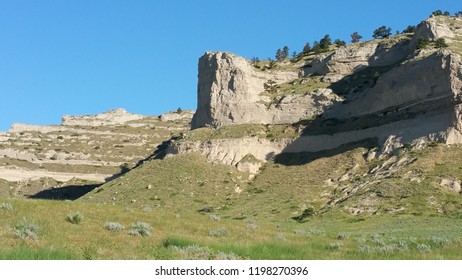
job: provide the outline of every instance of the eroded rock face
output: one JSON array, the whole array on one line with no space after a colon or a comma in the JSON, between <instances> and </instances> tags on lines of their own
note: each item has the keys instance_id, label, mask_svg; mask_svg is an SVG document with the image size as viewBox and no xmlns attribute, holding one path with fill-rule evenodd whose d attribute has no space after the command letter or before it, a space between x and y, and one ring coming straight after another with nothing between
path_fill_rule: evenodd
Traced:
<instances>
[{"instance_id":1,"label":"eroded rock face","mask_svg":"<svg viewBox=\"0 0 462 280\"><path fill-rule=\"evenodd\" d=\"M451 17L432 17L419 24L414 35L402 34L388 38L358 43L339 48L329 53L305 57L306 64L279 67L275 69L293 69L285 71L268 70L262 71L254 68L247 59L228 53L206 53L199 61L198 106L192 122L192 129L207 126L218 128L226 125L251 123L262 124L284 124L311 119L307 127L299 138L289 143L281 153L317 153L366 143L376 147L370 155L369 160L384 154L389 154L404 146L424 146L430 141L439 141L449 144L462 142L462 62L457 50L462 42L462 19ZM318 78L318 87L301 94L292 87L284 87L286 91L279 95L277 100L269 100L269 95L262 94L266 81L272 80L279 84L303 86L300 81ZM433 41L441 37L453 45L446 49L436 49L434 43L422 50L416 50L416 42L421 36ZM228 150L219 143L202 143L193 150L208 154L228 154ZM225 156L220 160L213 156L213 160L235 165L238 161L229 160L229 156ZM219 145L215 152L210 153L213 145ZM297 80L296 68L300 66ZM257 157L252 151L247 151Z\"/></svg>"},{"instance_id":2,"label":"eroded rock face","mask_svg":"<svg viewBox=\"0 0 462 280\"><path fill-rule=\"evenodd\" d=\"M461 110L462 82L462 62L459 56L448 51L438 51L431 55L411 61L394 68L380 77L374 87L350 97L345 104L334 106L325 112L322 118L299 138L287 147L284 151L289 153L300 152L318 152L324 150L334 149L340 146L368 139L375 139L377 145L382 146L379 154L386 154L390 153L406 144L415 144L422 141L441 141L449 144L462 142L461 125L462 121Z\"/></svg>"},{"instance_id":3,"label":"eroded rock face","mask_svg":"<svg viewBox=\"0 0 462 280\"><path fill-rule=\"evenodd\" d=\"M318 55L309 63L303 67L303 75L306 76L315 74L320 75L324 75L323 80L329 82L336 82L344 77L367 67L382 67L396 64L404 60L411 53L411 49L409 45L410 39L404 36L390 40L377 40L361 43L352 44L341 48L330 54L322 54Z\"/></svg>"},{"instance_id":4,"label":"eroded rock face","mask_svg":"<svg viewBox=\"0 0 462 280\"><path fill-rule=\"evenodd\" d=\"M273 159L275 155L280 153L287 145L292 140L288 139L282 139L278 141L273 141L252 137L247 138L235 139L214 139L207 141L183 141L174 143L168 147L167 154L199 153L203 155L211 162L217 162L230 165L237 165L245 156L252 155L257 160L263 162Z\"/></svg>"},{"instance_id":5,"label":"eroded rock face","mask_svg":"<svg viewBox=\"0 0 462 280\"><path fill-rule=\"evenodd\" d=\"M279 84L291 81L299 77L298 71L290 70L269 70L263 71L255 69L248 60L233 54L224 52L208 52L199 59L198 96L198 105L192 121L192 129L206 126L219 127L234 124L252 123L257 124L278 124L293 123L302 119L311 118L323 111L324 107L330 105L339 98L330 91L308 92L304 95L282 97L277 104L268 103L268 97L261 94L265 91L264 84L270 80Z\"/></svg>"}]
</instances>

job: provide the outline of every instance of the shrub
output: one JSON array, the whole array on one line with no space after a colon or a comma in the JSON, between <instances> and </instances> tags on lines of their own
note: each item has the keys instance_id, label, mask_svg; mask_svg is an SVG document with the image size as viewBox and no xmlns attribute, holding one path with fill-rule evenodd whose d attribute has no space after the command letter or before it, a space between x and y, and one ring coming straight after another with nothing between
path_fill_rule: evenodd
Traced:
<instances>
[{"instance_id":1,"label":"shrub","mask_svg":"<svg viewBox=\"0 0 462 280\"><path fill-rule=\"evenodd\" d=\"M190 245L182 247L174 246L172 246L173 249L179 253L181 259L194 260L208 260L212 258L212 254L211 250L207 247L200 247L199 245L195 244L194 245Z\"/></svg>"},{"instance_id":2,"label":"shrub","mask_svg":"<svg viewBox=\"0 0 462 280\"><path fill-rule=\"evenodd\" d=\"M277 233L275 236L276 239L280 241L287 241L287 240L284 234L282 233Z\"/></svg>"},{"instance_id":3,"label":"shrub","mask_svg":"<svg viewBox=\"0 0 462 280\"><path fill-rule=\"evenodd\" d=\"M228 235L228 230L226 228L222 227L214 229L210 231L209 232L209 236L215 237L219 237Z\"/></svg>"},{"instance_id":4,"label":"shrub","mask_svg":"<svg viewBox=\"0 0 462 280\"><path fill-rule=\"evenodd\" d=\"M442 237L433 236L429 238L429 241L434 245L442 247L446 246L452 243L452 241L446 238Z\"/></svg>"},{"instance_id":5,"label":"shrub","mask_svg":"<svg viewBox=\"0 0 462 280\"><path fill-rule=\"evenodd\" d=\"M419 50L426 48L429 44L430 42L428 38L424 37L419 37L416 42L416 49Z\"/></svg>"},{"instance_id":6,"label":"shrub","mask_svg":"<svg viewBox=\"0 0 462 280\"><path fill-rule=\"evenodd\" d=\"M431 248L428 245L424 244L417 244L416 247L418 251L426 253L429 252L431 252Z\"/></svg>"},{"instance_id":7,"label":"shrub","mask_svg":"<svg viewBox=\"0 0 462 280\"><path fill-rule=\"evenodd\" d=\"M141 236L146 237L151 235L151 226L147 223L142 222L138 222L136 223L131 225L132 227L132 228L128 233L128 234L137 236Z\"/></svg>"},{"instance_id":8,"label":"shrub","mask_svg":"<svg viewBox=\"0 0 462 280\"><path fill-rule=\"evenodd\" d=\"M339 240L343 240L348 238L348 234L344 232L342 232L338 234L337 239Z\"/></svg>"},{"instance_id":9,"label":"shrub","mask_svg":"<svg viewBox=\"0 0 462 280\"><path fill-rule=\"evenodd\" d=\"M216 215L211 215L209 216L210 220L216 221L220 221L220 217Z\"/></svg>"},{"instance_id":10,"label":"shrub","mask_svg":"<svg viewBox=\"0 0 462 280\"><path fill-rule=\"evenodd\" d=\"M82 215L79 213L72 213L68 215L67 214L66 220L72 224L79 224L81 223L83 219L83 215Z\"/></svg>"},{"instance_id":11,"label":"shrub","mask_svg":"<svg viewBox=\"0 0 462 280\"><path fill-rule=\"evenodd\" d=\"M338 242L333 242L335 243L330 243L328 247L329 250L337 250L343 247L343 245L342 244Z\"/></svg>"},{"instance_id":12,"label":"shrub","mask_svg":"<svg viewBox=\"0 0 462 280\"><path fill-rule=\"evenodd\" d=\"M258 225L257 225L255 220L251 219L247 219L249 220L245 220L245 222L247 230L251 231L255 231L257 229Z\"/></svg>"},{"instance_id":13,"label":"shrub","mask_svg":"<svg viewBox=\"0 0 462 280\"><path fill-rule=\"evenodd\" d=\"M12 205L9 203L5 202L1 204L0 205L0 209L4 210L5 211L12 211L13 209Z\"/></svg>"},{"instance_id":14,"label":"shrub","mask_svg":"<svg viewBox=\"0 0 462 280\"><path fill-rule=\"evenodd\" d=\"M342 40L338 39L337 38L334 42L334 44L338 47L346 46L346 42Z\"/></svg>"},{"instance_id":15,"label":"shrub","mask_svg":"<svg viewBox=\"0 0 462 280\"><path fill-rule=\"evenodd\" d=\"M23 218L23 222L15 225L14 230L15 228L15 236L21 239L26 240L34 240L34 241L38 239L37 235L40 229L38 225L30 223L25 219L27 218Z\"/></svg>"},{"instance_id":16,"label":"shrub","mask_svg":"<svg viewBox=\"0 0 462 280\"><path fill-rule=\"evenodd\" d=\"M117 231L122 231L124 230L124 226L121 224L117 222L106 222L104 228L110 231L114 231L119 232Z\"/></svg>"},{"instance_id":17,"label":"shrub","mask_svg":"<svg viewBox=\"0 0 462 280\"><path fill-rule=\"evenodd\" d=\"M446 43L444 38L438 38L435 42L436 47L439 48L445 48L449 46Z\"/></svg>"},{"instance_id":18,"label":"shrub","mask_svg":"<svg viewBox=\"0 0 462 280\"><path fill-rule=\"evenodd\" d=\"M227 253L221 252L219 252L215 254L214 259L217 260L240 260L240 257L234 253L233 252Z\"/></svg>"}]
</instances>

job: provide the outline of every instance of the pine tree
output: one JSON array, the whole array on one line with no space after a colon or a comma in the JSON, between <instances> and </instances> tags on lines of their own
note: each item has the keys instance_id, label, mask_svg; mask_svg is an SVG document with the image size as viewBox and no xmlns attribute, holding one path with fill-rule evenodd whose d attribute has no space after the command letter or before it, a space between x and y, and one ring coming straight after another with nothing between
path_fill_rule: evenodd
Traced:
<instances>
[{"instance_id":1,"label":"pine tree","mask_svg":"<svg viewBox=\"0 0 462 280\"><path fill-rule=\"evenodd\" d=\"M416 29L416 26L409 25L406 29L403 30L403 33L414 33Z\"/></svg>"},{"instance_id":2,"label":"pine tree","mask_svg":"<svg viewBox=\"0 0 462 280\"><path fill-rule=\"evenodd\" d=\"M284 46L282 50L282 59L284 59L288 58L289 54L289 50L288 46Z\"/></svg>"},{"instance_id":3,"label":"pine tree","mask_svg":"<svg viewBox=\"0 0 462 280\"><path fill-rule=\"evenodd\" d=\"M312 50L309 42L307 42L303 48L302 52L305 54L307 54Z\"/></svg>"},{"instance_id":4,"label":"pine tree","mask_svg":"<svg viewBox=\"0 0 462 280\"><path fill-rule=\"evenodd\" d=\"M360 36L358 32L354 32L350 35L351 37L351 41L352 43L356 43L360 41L361 38L362 40L362 38L361 34Z\"/></svg>"},{"instance_id":5,"label":"pine tree","mask_svg":"<svg viewBox=\"0 0 462 280\"><path fill-rule=\"evenodd\" d=\"M374 30L372 37L376 39L379 38L387 38L391 36L391 28L384 26L382 26Z\"/></svg>"},{"instance_id":6,"label":"pine tree","mask_svg":"<svg viewBox=\"0 0 462 280\"><path fill-rule=\"evenodd\" d=\"M342 40L338 39L337 38L334 42L334 44L338 47L346 46L346 42Z\"/></svg>"}]
</instances>

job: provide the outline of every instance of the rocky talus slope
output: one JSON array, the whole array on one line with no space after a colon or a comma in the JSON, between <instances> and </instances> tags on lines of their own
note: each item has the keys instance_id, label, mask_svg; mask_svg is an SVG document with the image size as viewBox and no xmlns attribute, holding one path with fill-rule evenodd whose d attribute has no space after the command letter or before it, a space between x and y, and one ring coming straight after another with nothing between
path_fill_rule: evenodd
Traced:
<instances>
[{"instance_id":1,"label":"rocky talus slope","mask_svg":"<svg viewBox=\"0 0 462 280\"><path fill-rule=\"evenodd\" d=\"M0 183L3 194L16 195L33 195L48 188L78 185L83 185L91 183L98 184L109 180L118 174L125 172L140 161L152 155L159 145L176 135L189 129L192 112L188 111L166 113L160 116L144 116L129 113L123 109L118 109L95 115L73 116L64 116L61 125L53 125L41 126L21 124L13 124L10 131L0 133Z\"/></svg>"}]
</instances>

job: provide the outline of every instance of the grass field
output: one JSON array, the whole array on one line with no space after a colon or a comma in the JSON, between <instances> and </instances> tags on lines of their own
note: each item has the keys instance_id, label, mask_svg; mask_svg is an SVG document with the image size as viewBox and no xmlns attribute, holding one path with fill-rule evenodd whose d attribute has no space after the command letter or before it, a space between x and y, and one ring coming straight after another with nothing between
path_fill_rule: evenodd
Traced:
<instances>
[{"instance_id":1,"label":"grass field","mask_svg":"<svg viewBox=\"0 0 462 280\"><path fill-rule=\"evenodd\" d=\"M12 210L0 212L2 223L0 229L0 259L460 259L462 246L459 233L462 225L462 216L452 216L436 215L425 217L409 215L396 215L361 217L351 217L341 213L332 213L326 216L316 217L303 223L298 223L290 219L278 222L274 222L256 217L241 220L222 218L215 214L185 213L180 215L166 210L158 210L146 211L119 206L101 205L78 202L52 201L36 201L20 199L3 202L11 204ZM39 228L36 240L22 239L16 236L16 225L24 223L24 219ZM131 225L139 220L152 226L151 236L140 236L129 234ZM77 211L84 217L79 224L73 224L65 220L68 214ZM111 231L105 228L105 224L111 221L119 223L126 228L120 231Z\"/></svg>"},{"instance_id":2,"label":"grass field","mask_svg":"<svg viewBox=\"0 0 462 280\"><path fill-rule=\"evenodd\" d=\"M0 199L0 259L461 259L462 196L439 186L440 178L462 178L462 169L458 163L462 150L458 145L448 146L436 144L421 150L403 150L396 156L418 158L379 182L359 190L356 195L336 204L328 205L328 201L342 194L343 188L352 187L370 180L376 174L364 175L387 162L390 158L366 162L362 156L366 150L361 148L331 157L317 159L307 164L290 166L268 163L252 181L230 166L209 163L198 155L184 155L149 161L119 178L96 189L77 201L63 201L16 199ZM377 207L377 211L353 215L348 212L349 207L362 207ZM421 180L419 184L407 177L410 171ZM337 186L325 185L327 179L336 180ZM349 179L337 181L344 173L351 174ZM403 211L388 211L392 206ZM81 216L74 222L75 215Z\"/></svg>"}]
</instances>

